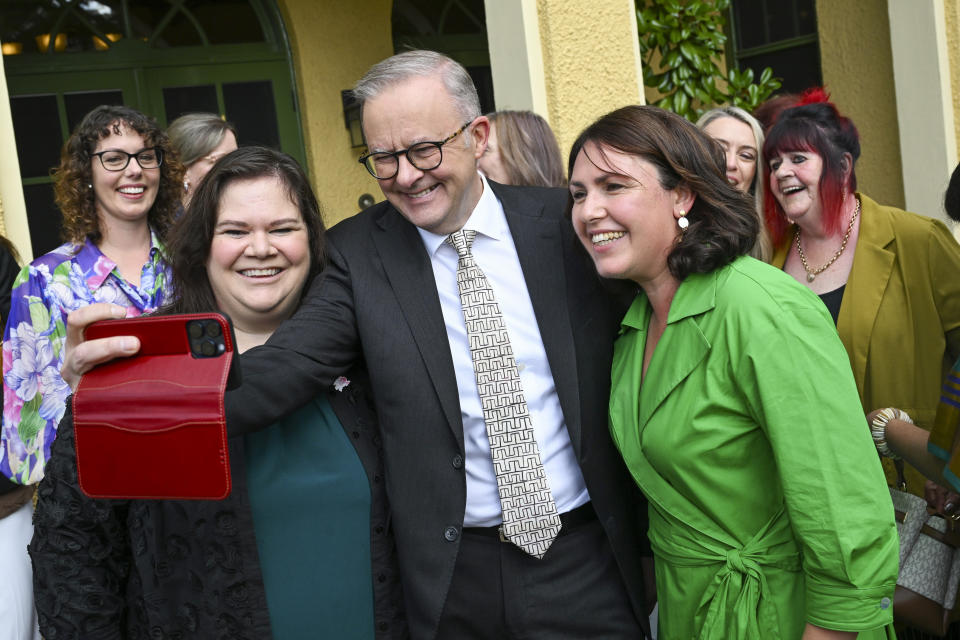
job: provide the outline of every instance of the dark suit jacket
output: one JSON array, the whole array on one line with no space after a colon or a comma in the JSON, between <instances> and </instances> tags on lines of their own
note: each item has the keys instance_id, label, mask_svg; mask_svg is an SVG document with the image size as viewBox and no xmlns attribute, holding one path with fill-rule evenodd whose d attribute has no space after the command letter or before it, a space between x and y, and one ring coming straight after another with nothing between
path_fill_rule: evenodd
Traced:
<instances>
[{"instance_id":1,"label":"dark suit jacket","mask_svg":"<svg viewBox=\"0 0 960 640\"><path fill-rule=\"evenodd\" d=\"M357 358L366 360L382 430L388 496L391 504L409 626L414 638L434 638L454 570L466 500L463 427L453 364L431 263L416 228L386 201L336 225L329 233L330 265L309 292L300 310L279 328L265 346L248 351L242 358L243 387L228 394L228 423L231 433L266 425L316 394ZM645 529L646 507L609 437L607 417L612 345L624 307L607 293L565 216L568 195L565 190L509 187L490 183L503 206L515 242L570 437L596 511L612 545L639 620L645 621L639 553L646 545Z\"/></svg>"}]
</instances>

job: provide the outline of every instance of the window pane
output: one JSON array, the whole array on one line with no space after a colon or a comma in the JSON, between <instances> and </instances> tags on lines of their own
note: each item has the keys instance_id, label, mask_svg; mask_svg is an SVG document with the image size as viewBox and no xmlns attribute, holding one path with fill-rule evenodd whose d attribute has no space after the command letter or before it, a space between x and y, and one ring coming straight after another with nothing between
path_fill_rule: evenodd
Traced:
<instances>
[{"instance_id":1,"label":"window pane","mask_svg":"<svg viewBox=\"0 0 960 640\"><path fill-rule=\"evenodd\" d=\"M494 92L492 78L492 72L490 66L470 66L467 70L472 79L477 90L480 101L481 113L487 113L495 110Z\"/></svg>"},{"instance_id":2,"label":"window pane","mask_svg":"<svg viewBox=\"0 0 960 640\"><path fill-rule=\"evenodd\" d=\"M237 127L241 145L265 145L279 150L280 144L276 111L271 80L261 81L230 83L223 83L223 93L227 119Z\"/></svg>"},{"instance_id":3,"label":"window pane","mask_svg":"<svg viewBox=\"0 0 960 640\"><path fill-rule=\"evenodd\" d=\"M258 42L266 41L258 18L248 0L187 0L183 5L183 9L176 12L154 40L154 45L160 47L197 46L202 45L201 31L206 37L210 45ZM169 8L169 3L151 0L144 3L145 7L131 7L131 12L136 13L144 24L156 25Z\"/></svg>"},{"instance_id":4,"label":"window pane","mask_svg":"<svg viewBox=\"0 0 960 640\"><path fill-rule=\"evenodd\" d=\"M26 209L28 213L28 223L33 251L35 256L40 256L52 250L61 244L62 217L53 200L53 183L28 185L24 187L24 194Z\"/></svg>"},{"instance_id":5,"label":"window pane","mask_svg":"<svg viewBox=\"0 0 960 640\"><path fill-rule=\"evenodd\" d=\"M166 0L138 0L133 3L128 3L128 9L132 34L134 38L149 39L153 34L155 25L159 24L172 9L170 3ZM198 37L194 37L199 41Z\"/></svg>"},{"instance_id":6,"label":"window pane","mask_svg":"<svg viewBox=\"0 0 960 640\"><path fill-rule=\"evenodd\" d=\"M64 95L64 101L66 109L69 132L72 132L87 113L96 107L102 105L124 105L121 90L106 90L104 91L97 91L70 93Z\"/></svg>"},{"instance_id":7,"label":"window pane","mask_svg":"<svg viewBox=\"0 0 960 640\"><path fill-rule=\"evenodd\" d=\"M265 37L258 18L248 0L190 0L184 3L201 25L206 34L210 44L229 44L259 42L265 42Z\"/></svg>"},{"instance_id":8,"label":"window pane","mask_svg":"<svg viewBox=\"0 0 960 640\"><path fill-rule=\"evenodd\" d=\"M738 49L745 49L755 47L766 43L766 32L764 22L765 9L763 0L736 0L733 4L734 19L736 27Z\"/></svg>"},{"instance_id":9,"label":"window pane","mask_svg":"<svg viewBox=\"0 0 960 640\"><path fill-rule=\"evenodd\" d=\"M817 44L811 43L769 53L740 59L740 69L750 68L754 70L755 75L759 75L763 68L768 66L772 68L775 76L781 77L784 82L779 92L800 92L809 87L822 85L819 54Z\"/></svg>"},{"instance_id":10,"label":"window pane","mask_svg":"<svg viewBox=\"0 0 960 640\"><path fill-rule=\"evenodd\" d=\"M200 112L219 113L215 85L198 85L196 86L163 88L163 95L165 113L168 124L181 115L188 113Z\"/></svg>"},{"instance_id":11,"label":"window pane","mask_svg":"<svg viewBox=\"0 0 960 640\"><path fill-rule=\"evenodd\" d=\"M50 95L11 97L10 102L21 174L22 178L39 177L49 175L49 170L59 163L59 154L63 141L55 95Z\"/></svg>"},{"instance_id":12,"label":"window pane","mask_svg":"<svg viewBox=\"0 0 960 640\"><path fill-rule=\"evenodd\" d=\"M0 13L0 40L5 44L19 42L23 48L23 52L35 52L34 35L47 31L41 27L51 24L53 18L51 18L52 10L32 0L9 0L3 3L3 9Z\"/></svg>"},{"instance_id":13,"label":"window pane","mask_svg":"<svg viewBox=\"0 0 960 640\"><path fill-rule=\"evenodd\" d=\"M798 35L803 35L816 33L817 29L816 20L816 14L814 0L794 0L797 8Z\"/></svg>"}]
</instances>

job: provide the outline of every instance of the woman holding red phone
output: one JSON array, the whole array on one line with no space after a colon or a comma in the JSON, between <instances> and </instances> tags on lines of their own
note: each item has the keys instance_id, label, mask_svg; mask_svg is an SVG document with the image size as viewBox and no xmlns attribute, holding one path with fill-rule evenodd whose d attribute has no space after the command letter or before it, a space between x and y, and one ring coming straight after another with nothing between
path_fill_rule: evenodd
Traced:
<instances>
[{"instance_id":1,"label":"woman holding red phone","mask_svg":"<svg viewBox=\"0 0 960 640\"><path fill-rule=\"evenodd\" d=\"M223 501L101 500L88 498L79 490L71 412L63 421L39 495L34 539L31 545L40 628L46 637L72 637L95 629L105 637L264 638L328 637L384 640L406 637L380 458L376 418L365 395L364 373L356 369L298 412L257 433L229 439L233 492ZM212 169L177 222L168 244L175 298L163 311L180 314L221 310L232 318L239 352L260 344L299 306L301 296L324 263L324 229L317 202L300 167L287 155L261 147L246 147L224 157Z\"/></svg>"}]
</instances>

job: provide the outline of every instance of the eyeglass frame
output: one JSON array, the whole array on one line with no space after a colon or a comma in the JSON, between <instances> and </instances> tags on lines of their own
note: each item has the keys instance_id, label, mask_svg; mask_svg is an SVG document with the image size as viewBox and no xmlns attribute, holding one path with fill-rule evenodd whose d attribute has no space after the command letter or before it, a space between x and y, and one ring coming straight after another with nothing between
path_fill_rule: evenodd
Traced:
<instances>
[{"instance_id":1,"label":"eyeglass frame","mask_svg":"<svg viewBox=\"0 0 960 640\"><path fill-rule=\"evenodd\" d=\"M431 171L437 169L443 161L443 154L442 147L466 130L477 119L474 118L462 126L455 132L446 138L440 141L424 141L413 144L409 147L392 152L369 152L361 156L358 160L376 180L388 180L394 178L399 172L400 165L399 158L402 154L406 157L408 162L414 167L420 171ZM409 154L410 150L423 145L435 146L439 153L439 160L433 167L427 168L419 167L412 159ZM383 157L392 157L395 161L396 167L396 171L392 174L386 177L381 177L376 175L371 167L367 164L367 160L376 155Z\"/></svg>"},{"instance_id":2,"label":"eyeglass frame","mask_svg":"<svg viewBox=\"0 0 960 640\"><path fill-rule=\"evenodd\" d=\"M129 165L131 158L134 158L141 169L145 170L158 169L162 166L164 158L163 148L156 146L149 148L145 148L133 154L117 149L110 149L99 152L91 153L91 156L97 156L104 170L112 172L124 171ZM113 169L106 167L102 156L108 153L120 153L127 156L127 160L123 167ZM157 156L157 167L143 167L139 159L139 155L152 150Z\"/></svg>"}]
</instances>

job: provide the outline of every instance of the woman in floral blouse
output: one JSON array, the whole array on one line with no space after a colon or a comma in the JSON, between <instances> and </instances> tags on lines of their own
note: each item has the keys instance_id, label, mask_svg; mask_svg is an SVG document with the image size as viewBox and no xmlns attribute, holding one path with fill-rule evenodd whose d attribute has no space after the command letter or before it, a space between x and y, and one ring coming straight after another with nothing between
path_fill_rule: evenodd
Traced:
<instances>
[{"instance_id":1,"label":"woman in floral blouse","mask_svg":"<svg viewBox=\"0 0 960 640\"><path fill-rule=\"evenodd\" d=\"M3 342L3 384L4 398L0 473L21 484L34 484L43 477L44 469L70 390L60 376L68 312L95 302L109 302L127 307L128 317L150 312L162 304L168 293L169 273L163 257L162 243L182 193L183 168L170 149L167 136L154 120L133 109L121 106L99 106L86 115L63 147L60 165L55 171L55 199L63 214L63 231L66 243L23 268L15 281Z\"/></svg>"}]
</instances>

